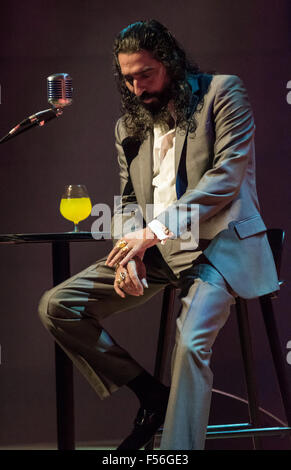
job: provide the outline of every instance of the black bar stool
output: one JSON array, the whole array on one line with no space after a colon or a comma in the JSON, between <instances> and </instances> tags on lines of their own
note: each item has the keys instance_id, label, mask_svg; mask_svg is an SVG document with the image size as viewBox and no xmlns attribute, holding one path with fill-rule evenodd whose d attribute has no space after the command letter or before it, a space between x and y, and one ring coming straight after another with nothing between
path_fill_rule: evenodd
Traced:
<instances>
[{"instance_id":1,"label":"black bar stool","mask_svg":"<svg viewBox=\"0 0 291 470\"><path fill-rule=\"evenodd\" d=\"M224 425L208 426L206 438L211 439L241 437L252 437L253 449L261 449L260 436L291 434L291 386L286 367L286 359L282 350L272 302L278 296L278 292L260 297L259 300L271 352L288 426L276 427L261 427L259 423L259 406L253 356L251 334L248 316L247 300L237 296L235 306L243 361L248 401L249 423L239 423ZM175 305L176 289L171 286L167 286L164 291L160 325L154 375L161 381L163 380L171 345L176 320ZM285 232L281 229L268 229L267 234L274 258L278 276L280 276L281 259ZM146 450L153 450L155 442L155 436L145 447ZM163 428L160 428L156 436L161 434ZM278 281L282 285L283 281Z\"/></svg>"}]
</instances>

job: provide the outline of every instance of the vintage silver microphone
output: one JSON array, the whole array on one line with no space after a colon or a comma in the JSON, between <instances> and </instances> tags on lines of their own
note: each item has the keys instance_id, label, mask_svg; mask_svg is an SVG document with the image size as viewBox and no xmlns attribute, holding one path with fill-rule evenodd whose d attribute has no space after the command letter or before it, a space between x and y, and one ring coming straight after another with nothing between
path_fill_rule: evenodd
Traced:
<instances>
[{"instance_id":1,"label":"vintage silver microphone","mask_svg":"<svg viewBox=\"0 0 291 470\"><path fill-rule=\"evenodd\" d=\"M68 106L72 104L72 90L73 92L72 84L72 80L68 73L58 73L47 77L47 81L48 101L54 108L62 108Z\"/></svg>"},{"instance_id":2,"label":"vintage silver microphone","mask_svg":"<svg viewBox=\"0 0 291 470\"><path fill-rule=\"evenodd\" d=\"M22 121L9 131L10 132L0 140L0 143L3 143L15 136L37 125L42 126L47 122L63 114L63 108L72 104L72 80L68 73L58 73L47 77L47 83L48 101L53 107L39 112L32 115Z\"/></svg>"}]
</instances>

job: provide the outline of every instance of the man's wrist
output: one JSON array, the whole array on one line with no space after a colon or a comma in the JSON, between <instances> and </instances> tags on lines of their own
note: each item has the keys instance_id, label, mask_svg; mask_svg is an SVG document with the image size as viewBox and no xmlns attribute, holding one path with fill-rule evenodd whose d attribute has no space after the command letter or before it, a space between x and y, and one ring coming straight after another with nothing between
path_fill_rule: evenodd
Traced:
<instances>
[{"instance_id":1,"label":"man's wrist","mask_svg":"<svg viewBox=\"0 0 291 470\"><path fill-rule=\"evenodd\" d=\"M148 242L149 242L150 246L152 246L156 244L160 241L157 236L155 232L148 226L146 226L145 231L145 237Z\"/></svg>"}]
</instances>

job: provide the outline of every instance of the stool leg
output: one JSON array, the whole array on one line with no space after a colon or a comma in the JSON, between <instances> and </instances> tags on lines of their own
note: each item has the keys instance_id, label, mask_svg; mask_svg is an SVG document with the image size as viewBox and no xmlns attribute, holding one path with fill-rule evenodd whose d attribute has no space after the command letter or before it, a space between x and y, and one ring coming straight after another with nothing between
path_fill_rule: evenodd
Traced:
<instances>
[{"instance_id":1,"label":"stool leg","mask_svg":"<svg viewBox=\"0 0 291 470\"><path fill-rule=\"evenodd\" d=\"M286 358L283 353L279 337L277 325L275 319L272 302L269 296L264 296L259 299L260 301L263 317L271 351L279 386L282 400L288 424L288 426L291 426L291 392L290 379L287 373L286 366Z\"/></svg>"},{"instance_id":2,"label":"stool leg","mask_svg":"<svg viewBox=\"0 0 291 470\"><path fill-rule=\"evenodd\" d=\"M247 388L249 415L251 424L257 426L259 423L259 407L258 403L256 381L254 367L253 351L252 350L251 337L250 324L249 326L247 303L245 299L237 297L236 300L236 308L240 341L242 353ZM254 449L261 449L261 441L256 437L252 437Z\"/></svg>"},{"instance_id":3,"label":"stool leg","mask_svg":"<svg viewBox=\"0 0 291 470\"><path fill-rule=\"evenodd\" d=\"M162 382L164 375L168 355L171 341L173 324L175 316L174 307L175 297L175 293L176 289L171 286L166 286L164 290L162 308L159 332L157 351L155 364L154 377ZM155 438L154 436L146 445L144 450L154 450Z\"/></svg>"}]
</instances>

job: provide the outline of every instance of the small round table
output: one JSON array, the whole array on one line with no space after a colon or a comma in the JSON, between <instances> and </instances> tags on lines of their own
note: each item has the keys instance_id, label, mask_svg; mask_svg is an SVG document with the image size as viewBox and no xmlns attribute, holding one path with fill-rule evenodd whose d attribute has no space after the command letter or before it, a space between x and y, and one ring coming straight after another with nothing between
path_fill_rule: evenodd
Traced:
<instances>
[{"instance_id":1,"label":"small round table","mask_svg":"<svg viewBox=\"0 0 291 470\"><path fill-rule=\"evenodd\" d=\"M51 243L52 247L53 285L54 287L70 277L70 243L75 242L88 241L95 242L108 240L112 237L109 233L75 232L66 232L62 233L37 233L15 234L0 234L0 245L14 244L39 243ZM59 450L75 450L74 406L73 375L73 365L71 361L59 345L55 341L55 363L56 385L57 428L57 441Z\"/></svg>"}]
</instances>

